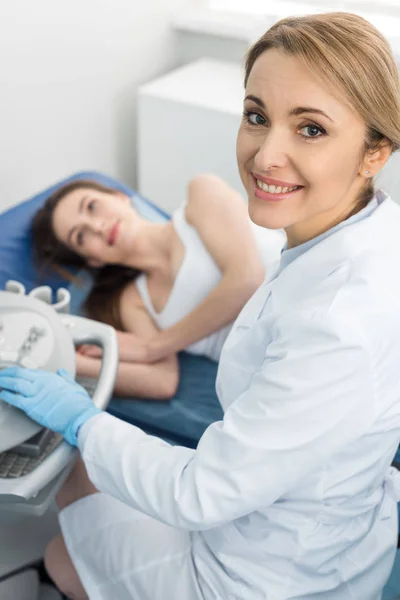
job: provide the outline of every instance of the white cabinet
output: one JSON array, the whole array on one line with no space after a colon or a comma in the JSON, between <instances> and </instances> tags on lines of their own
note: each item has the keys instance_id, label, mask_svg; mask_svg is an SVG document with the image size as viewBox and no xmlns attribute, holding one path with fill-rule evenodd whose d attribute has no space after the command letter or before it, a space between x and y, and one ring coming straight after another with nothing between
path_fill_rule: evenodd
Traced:
<instances>
[{"instance_id":1,"label":"white cabinet","mask_svg":"<svg viewBox=\"0 0 400 600\"><path fill-rule=\"evenodd\" d=\"M212 172L218 174L245 195L237 170L236 157L236 138L242 112L244 94L242 65L210 59L202 59L177 69L139 88L138 117L138 191L169 212L178 206L186 197L186 185L189 179L202 172ZM400 203L400 153L393 155L376 184L389 192L396 201Z\"/></svg>"},{"instance_id":2,"label":"white cabinet","mask_svg":"<svg viewBox=\"0 0 400 600\"><path fill-rule=\"evenodd\" d=\"M138 191L169 212L178 206L186 197L186 184L194 175L204 172L212 172L218 174L244 194L237 170L235 149L237 131L240 123L244 93L242 67L238 64L205 59L184 66L140 88L138 107Z\"/></svg>"}]
</instances>

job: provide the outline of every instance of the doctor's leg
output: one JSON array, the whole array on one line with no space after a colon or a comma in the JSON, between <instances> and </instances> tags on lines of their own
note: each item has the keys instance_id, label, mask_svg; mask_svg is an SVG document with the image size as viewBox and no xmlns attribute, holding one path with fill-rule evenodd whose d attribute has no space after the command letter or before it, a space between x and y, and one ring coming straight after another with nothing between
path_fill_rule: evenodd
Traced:
<instances>
[{"instance_id":1,"label":"doctor's leg","mask_svg":"<svg viewBox=\"0 0 400 600\"><path fill-rule=\"evenodd\" d=\"M75 568L70 557L62 535L60 534L51 541L46 548L45 557L45 566L47 571L57 588L71 600L89 600Z\"/></svg>"},{"instance_id":2,"label":"doctor's leg","mask_svg":"<svg viewBox=\"0 0 400 600\"><path fill-rule=\"evenodd\" d=\"M71 472L63 484L56 497L57 506L61 510L76 501L91 494L97 493L98 491L96 487L91 482L89 478L83 461L81 457L79 457Z\"/></svg>"},{"instance_id":3,"label":"doctor's leg","mask_svg":"<svg viewBox=\"0 0 400 600\"><path fill-rule=\"evenodd\" d=\"M84 589L77 572L70 557L62 535L58 535L48 544L45 554L45 566L49 575L59 589L72 600L87 600L88 597ZM61 510L76 501L84 497L97 492L97 490L89 480L83 461L79 458L70 474L59 491L56 499L58 508Z\"/></svg>"}]
</instances>

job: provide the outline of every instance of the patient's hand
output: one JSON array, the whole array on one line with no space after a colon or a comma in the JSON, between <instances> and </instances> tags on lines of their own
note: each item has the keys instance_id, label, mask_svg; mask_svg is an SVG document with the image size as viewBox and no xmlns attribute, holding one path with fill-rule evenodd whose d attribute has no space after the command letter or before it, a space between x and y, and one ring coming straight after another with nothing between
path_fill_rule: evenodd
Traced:
<instances>
[{"instance_id":1,"label":"patient's hand","mask_svg":"<svg viewBox=\"0 0 400 600\"><path fill-rule=\"evenodd\" d=\"M119 359L126 362L140 362L144 363L151 362L149 352L148 344L149 340L146 338L141 337L129 332L124 332L118 331L117 334L119 350Z\"/></svg>"},{"instance_id":2,"label":"patient's hand","mask_svg":"<svg viewBox=\"0 0 400 600\"><path fill-rule=\"evenodd\" d=\"M102 350L99 346L87 344L82 344L84 345L80 345L77 349L77 354L88 356L94 358L101 358L102 356Z\"/></svg>"},{"instance_id":3,"label":"patient's hand","mask_svg":"<svg viewBox=\"0 0 400 600\"><path fill-rule=\"evenodd\" d=\"M75 355L76 367L76 375L81 376L90 376L90 373L87 372L88 368L88 363L93 361L88 360L88 357L82 353L76 351Z\"/></svg>"},{"instance_id":4,"label":"patient's hand","mask_svg":"<svg viewBox=\"0 0 400 600\"><path fill-rule=\"evenodd\" d=\"M117 335L119 350L119 360L122 362L140 362L144 363L148 362L152 362L150 355L148 343L147 339L128 332L116 331ZM77 361L79 360L78 355L100 359L102 356L102 350L99 346L87 344L83 344L77 348Z\"/></svg>"}]
</instances>

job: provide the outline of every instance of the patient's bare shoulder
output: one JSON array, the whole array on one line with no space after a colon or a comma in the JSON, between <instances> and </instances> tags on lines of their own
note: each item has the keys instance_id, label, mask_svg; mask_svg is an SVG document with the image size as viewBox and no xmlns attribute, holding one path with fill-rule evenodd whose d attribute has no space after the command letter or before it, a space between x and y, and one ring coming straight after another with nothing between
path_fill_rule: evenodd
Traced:
<instances>
[{"instance_id":1,"label":"patient's bare shoulder","mask_svg":"<svg viewBox=\"0 0 400 600\"><path fill-rule=\"evenodd\" d=\"M241 195L223 180L219 177L213 174L206 173L198 175L191 180L188 185L188 194L185 209L185 217L188 223L197 228L209 227L210 222L217 223L217 226L225 229L231 220L237 221L239 218L242 224L247 214L247 205Z\"/></svg>"},{"instance_id":2,"label":"patient's bare shoulder","mask_svg":"<svg viewBox=\"0 0 400 600\"><path fill-rule=\"evenodd\" d=\"M120 296L120 307L128 305L132 305L138 308L144 308L144 305L135 281L132 282L125 286Z\"/></svg>"}]
</instances>

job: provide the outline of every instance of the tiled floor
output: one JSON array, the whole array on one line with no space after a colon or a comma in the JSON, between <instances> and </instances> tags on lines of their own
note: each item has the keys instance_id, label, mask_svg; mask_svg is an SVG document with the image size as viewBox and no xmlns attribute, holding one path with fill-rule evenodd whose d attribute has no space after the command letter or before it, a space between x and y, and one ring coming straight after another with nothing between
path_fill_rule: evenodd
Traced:
<instances>
[{"instance_id":1,"label":"tiled floor","mask_svg":"<svg viewBox=\"0 0 400 600\"><path fill-rule=\"evenodd\" d=\"M40 589L40 593L39 600L62 600L62 596L61 595L54 587L49 585L50 584L42 584Z\"/></svg>"}]
</instances>

